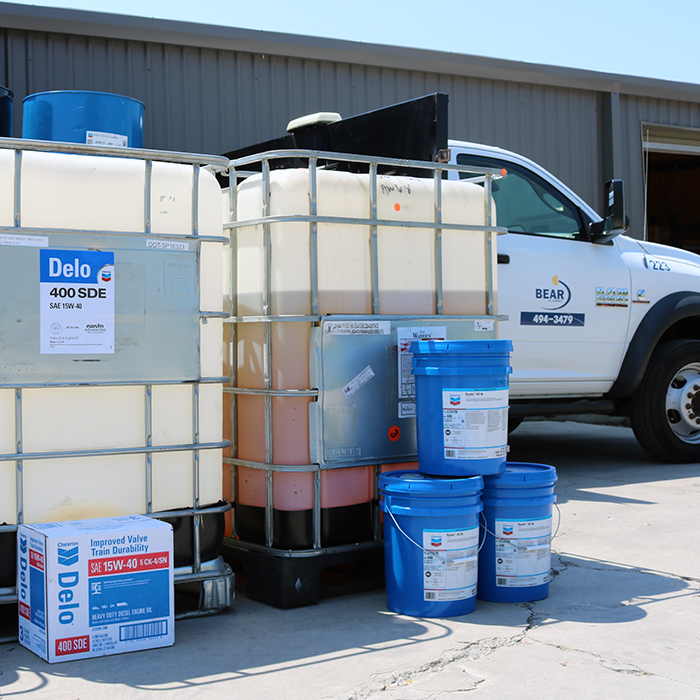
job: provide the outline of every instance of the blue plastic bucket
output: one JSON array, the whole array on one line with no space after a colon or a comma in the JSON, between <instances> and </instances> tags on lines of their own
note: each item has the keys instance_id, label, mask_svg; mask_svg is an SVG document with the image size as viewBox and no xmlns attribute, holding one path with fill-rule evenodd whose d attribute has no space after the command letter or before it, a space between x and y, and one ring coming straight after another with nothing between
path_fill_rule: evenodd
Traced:
<instances>
[{"instance_id":1,"label":"blue plastic bucket","mask_svg":"<svg viewBox=\"0 0 700 700\"><path fill-rule=\"evenodd\" d=\"M510 340L469 340L447 341L424 340L411 342L410 351L413 355L413 371L415 378L418 463L420 472L436 475L455 476L481 475L499 473L505 468L507 451L508 375L512 372L509 361L512 344Z\"/></svg>"},{"instance_id":2,"label":"blue plastic bucket","mask_svg":"<svg viewBox=\"0 0 700 700\"><path fill-rule=\"evenodd\" d=\"M378 487L382 496L380 507L384 514L384 530L387 607L394 612L421 617L446 617L466 614L475 610L478 567L479 514L482 508L480 496L483 485L482 476L451 478L430 477L417 471L398 471L381 474Z\"/></svg>"},{"instance_id":3,"label":"blue plastic bucket","mask_svg":"<svg viewBox=\"0 0 700 700\"><path fill-rule=\"evenodd\" d=\"M130 97L108 93L85 91L54 91L30 95L23 100L23 138L85 144L137 148L143 148L143 126L144 104Z\"/></svg>"},{"instance_id":4,"label":"blue plastic bucket","mask_svg":"<svg viewBox=\"0 0 700 700\"><path fill-rule=\"evenodd\" d=\"M551 571L552 505L556 500L554 485L557 479L555 468L547 465L526 463L508 463L503 473L484 477L481 547L479 556L478 599L499 602L531 602L548 597Z\"/></svg>"}]
</instances>

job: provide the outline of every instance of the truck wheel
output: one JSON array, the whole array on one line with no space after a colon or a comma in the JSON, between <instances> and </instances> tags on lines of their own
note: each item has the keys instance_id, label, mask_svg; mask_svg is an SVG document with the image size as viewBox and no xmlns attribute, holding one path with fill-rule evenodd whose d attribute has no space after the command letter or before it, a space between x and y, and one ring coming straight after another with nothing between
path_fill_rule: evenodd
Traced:
<instances>
[{"instance_id":1,"label":"truck wheel","mask_svg":"<svg viewBox=\"0 0 700 700\"><path fill-rule=\"evenodd\" d=\"M653 354L643 380L631 399L630 416L634 433L640 444L653 456L663 461L677 463L700 462L700 340L676 340L660 346Z\"/></svg>"}]
</instances>

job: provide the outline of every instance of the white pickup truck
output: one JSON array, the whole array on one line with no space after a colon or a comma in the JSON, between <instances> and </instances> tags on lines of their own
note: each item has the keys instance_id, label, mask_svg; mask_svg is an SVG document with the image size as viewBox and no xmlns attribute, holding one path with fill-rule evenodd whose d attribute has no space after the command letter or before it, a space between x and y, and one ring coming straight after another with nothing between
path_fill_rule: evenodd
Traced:
<instances>
[{"instance_id":1,"label":"white pickup truck","mask_svg":"<svg viewBox=\"0 0 700 700\"><path fill-rule=\"evenodd\" d=\"M652 456L667 462L700 462L700 257L684 250L633 239L622 234L625 228L622 182L608 183L608 210L604 221L589 205L542 167L518 154L485 145L449 141L450 163L507 170L507 176L492 184L498 224L509 231L498 238L498 312L510 318L500 325L499 337L512 339L511 422L514 426L525 416L600 413L629 416L637 440Z\"/></svg>"}]
</instances>

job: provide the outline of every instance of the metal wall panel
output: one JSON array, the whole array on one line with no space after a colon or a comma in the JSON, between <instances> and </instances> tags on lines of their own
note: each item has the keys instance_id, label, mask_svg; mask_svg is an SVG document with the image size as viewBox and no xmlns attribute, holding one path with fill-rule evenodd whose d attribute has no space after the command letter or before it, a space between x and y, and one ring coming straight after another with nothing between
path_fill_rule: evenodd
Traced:
<instances>
[{"instance_id":1,"label":"metal wall panel","mask_svg":"<svg viewBox=\"0 0 700 700\"><path fill-rule=\"evenodd\" d=\"M317 111L334 111L349 116L437 91L450 94L450 136L499 146L521 153L542 164L599 210L612 133L620 154L614 175L626 179L633 225L643 217L643 179L640 122L700 127L700 98L693 86L612 76L481 59L375 46L363 57L361 45L300 37L298 42L275 43L273 35L234 30L222 38L213 27L197 33L190 25L140 20L130 21L114 16L62 11L54 18L47 15L60 11L24 8L23 12L41 15L41 21L16 15L0 31L0 80L15 93L14 135L21 135L22 99L29 94L53 89L80 89L122 93L145 103L145 147L217 154L283 134L289 119ZM620 89L619 118L609 110L611 91ZM421 56L431 69L421 69ZM61 26L56 32L46 27Z\"/></svg>"}]
</instances>

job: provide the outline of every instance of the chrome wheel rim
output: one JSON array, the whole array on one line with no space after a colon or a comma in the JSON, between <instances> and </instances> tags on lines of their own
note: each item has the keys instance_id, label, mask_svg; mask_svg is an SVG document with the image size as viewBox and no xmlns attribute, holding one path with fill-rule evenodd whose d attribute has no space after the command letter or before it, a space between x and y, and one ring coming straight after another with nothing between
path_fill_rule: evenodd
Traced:
<instances>
[{"instance_id":1,"label":"chrome wheel rim","mask_svg":"<svg viewBox=\"0 0 700 700\"><path fill-rule=\"evenodd\" d=\"M684 442L692 444L700 444L700 363L690 363L675 373L669 385L666 396L666 416L669 426L675 435Z\"/></svg>"}]
</instances>

